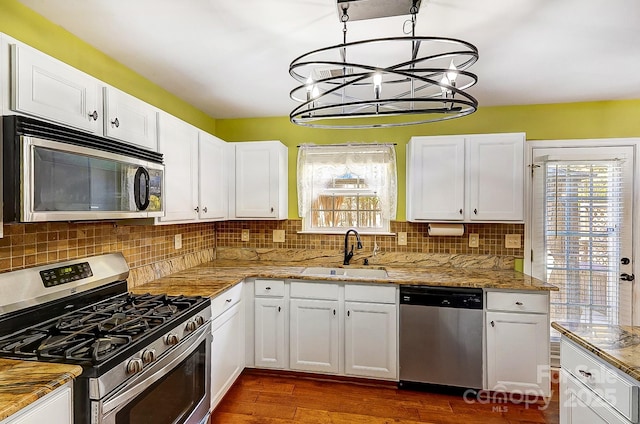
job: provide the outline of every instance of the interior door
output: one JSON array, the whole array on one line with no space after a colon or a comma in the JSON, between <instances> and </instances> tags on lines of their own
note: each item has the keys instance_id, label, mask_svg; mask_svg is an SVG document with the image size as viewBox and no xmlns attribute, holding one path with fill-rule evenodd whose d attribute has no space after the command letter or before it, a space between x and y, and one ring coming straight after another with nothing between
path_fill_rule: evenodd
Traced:
<instances>
[{"instance_id":1,"label":"interior door","mask_svg":"<svg viewBox=\"0 0 640 424\"><path fill-rule=\"evenodd\" d=\"M551 292L551 321L573 321L628 325L634 322L633 305L638 305L638 295L633 288L634 262L633 240L634 146L621 146L533 148L533 177L531 234L532 250L531 275L561 287L560 292ZM636 316L635 325L640 322Z\"/></svg>"}]
</instances>

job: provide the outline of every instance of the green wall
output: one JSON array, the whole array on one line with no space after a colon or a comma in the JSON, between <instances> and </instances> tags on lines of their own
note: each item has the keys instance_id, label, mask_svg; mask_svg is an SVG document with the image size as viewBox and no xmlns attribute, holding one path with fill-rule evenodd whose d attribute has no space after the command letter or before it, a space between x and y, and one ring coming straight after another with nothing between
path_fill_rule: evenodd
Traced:
<instances>
[{"instance_id":1,"label":"green wall","mask_svg":"<svg viewBox=\"0 0 640 424\"><path fill-rule=\"evenodd\" d=\"M16 0L0 0L0 31L97 78L134 96L139 98L208 132L215 133L216 123L215 119L144 78L78 38L61 27L54 24L20 3Z\"/></svg>"},{"instance_id":2,"label":"green wall","mask_svg":"<svg viewBox=\"0 0 640 424\"><path fill-rule=\"evenodd\" d=\"M321 144L349 142L397 142L398 170L398 220L405 220L405 206L406 144L412 136L488 133L525 132L528 140L600 138L621 137L640 137L640 100L614 101L540 105L489 107L480 106L477 112L467 117L444 122L394 128L358 130L340 130L314 129L290 124L288 117L216 120L216 135L226 141L279 140L289 147L289 218L297 218L296 171L296 146L302 143L314 143Z\"/></svg>"}]
</instances>

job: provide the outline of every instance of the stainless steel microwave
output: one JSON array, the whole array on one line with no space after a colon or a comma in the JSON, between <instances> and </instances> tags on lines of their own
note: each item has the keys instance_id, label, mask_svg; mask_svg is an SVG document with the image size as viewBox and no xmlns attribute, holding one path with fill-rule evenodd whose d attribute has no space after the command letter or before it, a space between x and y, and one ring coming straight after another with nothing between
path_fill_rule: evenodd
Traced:
<instances>
[{"instance_id":1,"label":"stainless steel microwave","mask_svg":"<svg viewBox=\"0 0 640 424\"><path fill-rule=\"evenodd\" d=\"M4 208L4 221L36 222L51 221L72 221L156 217L163 216L164 167L161 154L134 146L29 118L17 116L5 116L2 121Z\"/></svg>"}]
</instances>

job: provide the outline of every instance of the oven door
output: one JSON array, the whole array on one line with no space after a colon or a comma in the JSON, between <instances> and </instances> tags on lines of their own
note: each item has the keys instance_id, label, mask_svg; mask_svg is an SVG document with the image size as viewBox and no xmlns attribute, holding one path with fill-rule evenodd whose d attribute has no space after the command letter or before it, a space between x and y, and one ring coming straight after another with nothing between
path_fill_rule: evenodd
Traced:
<instances>
[{"instance_id":1,"label":"oven door","mask_svg":"<svg viewBox=\"0 0 640 424\"><path fill-rule=\"evenodd\" d=\"M99 401L91 401L92 424L197 424L206 423L209 417L210 397L211 335L209 322L200 328L172 350L154 362L112 394Z\"/></svg>"}]
</instances>

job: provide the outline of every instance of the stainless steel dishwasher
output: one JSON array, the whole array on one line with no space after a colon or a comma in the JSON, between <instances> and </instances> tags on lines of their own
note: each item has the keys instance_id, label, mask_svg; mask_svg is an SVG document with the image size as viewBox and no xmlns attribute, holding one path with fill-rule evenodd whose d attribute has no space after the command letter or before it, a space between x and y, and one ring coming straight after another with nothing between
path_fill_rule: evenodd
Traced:
<instances>
[{"instance_id":1,"label":"stainless steel dishwasher","mask_svg":"<svg viewBox=\"0 0 640 424\"><path fill-rule=\"evenodd\" d=\"M479 389L483 388L483 289L430 287L418 286L400 286L400 326L399 345L400 387L405 387L413 383L421 383Z\"/></svg>"}]
</instances>

